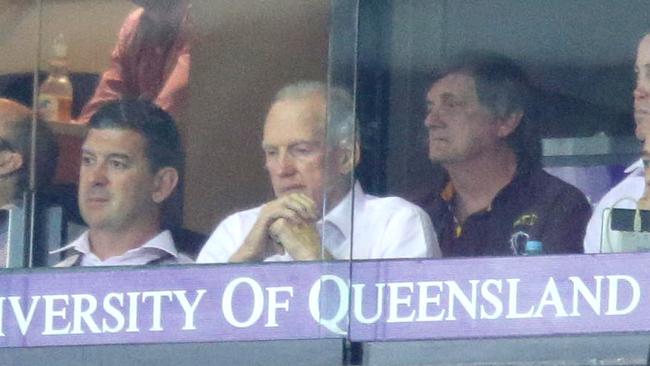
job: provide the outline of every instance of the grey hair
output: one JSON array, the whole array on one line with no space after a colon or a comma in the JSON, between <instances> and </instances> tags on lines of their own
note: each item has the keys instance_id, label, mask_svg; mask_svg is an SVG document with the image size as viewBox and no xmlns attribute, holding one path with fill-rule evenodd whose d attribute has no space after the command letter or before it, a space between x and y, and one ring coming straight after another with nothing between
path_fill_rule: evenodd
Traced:
<instances>
[{"instance_id":1,"label":"grey hair","mask_svg":"<svg viewBox=\"0 0 650 366\"><path fill-rule=\"evenodd\" d=\"M327 102L327 117L329 121L322 121L326 128L327 141L329 146L352 146L357 139L354 101L350 93L343 88L334 86L329 88L326 83L318 81L299 81L284 87L276 93L273 103L286 100L298 100L307 98L315 94L322 96Z\"/></svg>"}]
</instances>

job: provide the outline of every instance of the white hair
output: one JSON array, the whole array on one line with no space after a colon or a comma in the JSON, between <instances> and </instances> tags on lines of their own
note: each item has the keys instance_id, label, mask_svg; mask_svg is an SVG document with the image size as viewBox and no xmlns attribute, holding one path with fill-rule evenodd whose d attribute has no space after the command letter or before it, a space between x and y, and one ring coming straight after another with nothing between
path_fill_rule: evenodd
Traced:
<instances>
[{"instance_id":1,"label":"white hair","mask_svg":"<svg viewBox=\"0 0 650 366\"><path fill-rule=\"evenodd\" d=\"M327 115L326 132L328 144L332 146L349 145L356 140L356 120L354 117L355 111L353 98L347 90L339 87L328 87L326 83L318 81L300 81L286 86L277 92L274 99L273 103L286 100L298 100L307 98L316 94L321 96L327 100Z\"/></svg>"}]
</instances>

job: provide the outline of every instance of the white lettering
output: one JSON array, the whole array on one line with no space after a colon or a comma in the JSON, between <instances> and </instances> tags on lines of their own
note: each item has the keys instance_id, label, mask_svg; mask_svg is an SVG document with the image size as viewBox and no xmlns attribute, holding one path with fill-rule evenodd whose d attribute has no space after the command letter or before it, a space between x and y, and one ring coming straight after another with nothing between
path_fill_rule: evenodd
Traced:
<instances>
[{"instance_id":1,"label":"white lettering","mask_svg":"<svg viewBox=\"0 0 650 366\"><path fill-rule=\"evenodd\" d=\"M127 295L129 299L129 325L125 332L139 332L138 323L138 308L140 292L128 292Z\"/></svg>"},{"instance_id":2,"label":"white lettering","mask_svg":"<svg viewBox=\"0 0 650 366\"><path fill-rule=\"evenodd\" d=\"M124 293L109 293L103 300L103 307L106 313L112 317L115 321L115 326L111 327L108 323L107 319L102 319L102 331L106 333L116 333L122 330L125 324L125 319L123 314L116 308L110 303L114 299L118 301L120 307L123 307L124 301Z\"/></svg>"},{"instance_id":3,"label":"white lettering","mask_svg":"<svg viewBox=\"0 0 650 366\"><path fill-rule=\"evenodd\" d=\"M58 329L54 329L54 319L57 318L66 319L67 308L65 307L55 310L55 301L63 301L66 307L69 303L69 297L66 295L43 295L45 311L44 328L42 335L60 335L67 334L70 330L71 323L69 321L64 328Z\"/></svg>"},{"instance_id":4,"label":"white lettering","mask_svg":"<svg viewBox=\"0 0 650 366\"><path fill-rule=\"evenodd\" d=\"M4 317L4 305L5 297L0 297L0 337L4 337L5 335L3 331L4 327L3 323Z\"/></svg>"},{"instance_id":5,"label":"white lettering","mask_svg":"<svg viewBox=\"0 0 650 366\"><path fill-rule=\"evenodd\" d=\"M535 310L533 305L527 313L518 313L517 308L518 300L518 284L520 281L520 279L506 279L509 285L508 313L506 316L507 319L515 319L530 318Z\"/></svg>"},{"instance_id":6,"label":"white lettering","mask_svg":"<svg viewBox=\"0 0 650 366\"><path fill-rule=\"evenodd\" d=\"M203 289L198 289L200 290L196 290L196 295L194 301L190 304L187 299L185 290L179 291L173 291L173 293L179 301L182 307L185 314L185 323L182 330L196 330L194 323L194 315L200 301L207 290Z\"/></svg>"},{"instance_id":7,"label":"white lettering","mask_svg":"<svg viewBox=\"0 0 650 366\"><path fill-rule=\"evenodd\" d=\"M152 325L149 331L163 331L161 315L162 311L162 299L164 296L168 300L172 299L172 291L149 291L147 292L143 292L142 296L142 300L143 304L148 298L153 298L152 311Z\"/></svg>"},{"instance_id":8,"label":"white lettering","mask_svg":"<svg viewBox=\"0 0 650 366\"><path fill-rule=\"evenodd\" d=\"M345 335L347 332L339 327L337 323L346 318L349 305L349 289L344 280L337 276L333 275L323 275L313 284L309 294L309 306L310 312L314 320L336 334ZM321 318L320 302L321 298L320 294L322 284L327 281L333 281L337 286L339 294L339 306L336 313L332 319L327 319ZM326 304L331 303L331 300L325 298Z\"/></svg>"},{"instance_id":9,"label":"white lettering","mask_svg":"<svg viewBox=\"0 0 650 366\"><path fill-rule=\"evenodd\" d=\"M633 277L625 275L610 275L612 276L607 276L609 284L609 294L608 309L605 314L608 315L625 315L630 313L638 306L640 298L640 287L637 281ZM620 281L624 281L628 283L632 291L630 302L624 309L618 309L618 290Z\"/></svg>"},{"instance_id":10,"label":"white lettering","mask_svg":"<svg viewBox=\"0 0 650 366\"><path fill-rule=\"evenodd\" d=\"M229 323L234 326L240 328L245 328L250 326L257 322L263 313L264 303L264 294L262 288L256 281L251 278L245 277L240 277L230 282L225 288L222 301L222 309L224 316ZM253 295L253 308L251 314L247 320L241 322L236 319L233 312L232 304L234 291L241 284L246 284L251 288Z\"/></svg>"},{"instance_id":11,"label":"white lettering","mask_svg":"<svg viewBox=\"0 0 650 366\"><path fill-rule=\"evenodd\" d=\"M419 306L418 317L414 320L418 322L433 321L438 321L443 320L445 313L445 309L443 309L436 315L428 315L428 304L434 304L440 307L440 291L442 291L443 283L440 281L423 281L417 283L419 290ZM429 289L434 287L438 289L438 290L434 296L429 297Z\"/></svg>"},{"instance_id":12,"label":"white lettering","mask_svg":"<svg viewBox=\"0 0 650 366\"><path fill-rule=\"evenodd\" d=\"M471 288L471 299L466 296L465 294L455 281L445 281L445 283L449 289L449 296L448 315L446 320L456 320L454 309L455 299L458 299L460 303L473 320L476 318L477 301L477 288L478 280L470 280Z\"/></svg>"},{"instance_id":13,"label":"white lettering","mask_svg":"<svg viewBox=\"0 0 650 366\"><path fill-rule=\"evenodd\" d=\"M21 297L17 296L8 297L12 310L18 323L18 325L22 335L25 335L33 318L37 306L42 296L32 296L31 301L29 307L28 313L26 317L20 304Z\"/></svg>"},{"instance_id":14,"label":"white lettering","mask_svg":"<svg viewBox=\"0 0 650 366\"><path fill-rule=\"evenodd\" d=\"M277 301L278 293L283 292L288 293L290 298L293 297L293 287L270 287L266 289L269 297L268 302L268 307L267 322L264 327L278 327L277 319L277 310L282 309L288 312L289 310L289 299L285 299L283 302L279 303Z\"/></svg>"},{"instance_id":15,"label":"white lettering","mask_svg":"<svg viewBox=\"0 0 650 366\"><path fill-rule=\"evenodd\" d=\"M581 316L579 309L579 301L578 297L579 293L597 315L600 315L601 307L601 283L604 276L594 276L596 283L596 287L595 294L591 292L589 288L585 284L579 277L573 276L569 278L573 285L573 304L571 316Z\"/></svg>"},{"instance_id":16,"label":"white lettering","mask_svg":"<svg viewBox=\"0 0 650 366\"><path fill-rule=\"evenodd\" d=\"M543 309L547 306L551 306L555 307L555 317L567 317L568 315L565 309L560 295L554 280L553 277L549 277L549 279L545 287L545 290L539 303L536 311L532 317L543 317Z\"/></svg>"},{"instance_id":17,"label":"white lettering","mask_svg":"<svg viewBox=\"0 0 650 366\"><path fill-rule=\"evenodd\" d=\"M413 282L396 282L388 284L389 292L389 315L386 321L387 323L408 322L412 322L415 317L415 310L413 310L406 316L399 316L399 310L400 306L404 306L411 307L411 294L413 291ZM406 289L410 292L404 297L400 297L399 294L400 289Z\"/></svg>"},{"instance_id":18,"label":"white lettering","mask_svg":"<svg viewBox=\"0 0 650 366\"><path fill-rule=\"evenodd\" d=\"M97 325L92 317L97 308L97 301L91 294L77 294L73 295L72 294L74 310L73 317L73 327L69 334L83 334L82 323L85 323L89 330L93 333L101 333L101 329ZM84 307L84 301L88 305Z\"/></svg>"},{"instance_id":19,"label":"white lettering","mask_svg":"<svg viewBox=\"0 0 650 366\"><path fill-rule=\"evenodd\" d=\"M502 316L503 312L503 304L501 300L494 294L490 290L490 286L494 286L499 294L502 292L502 280L489 279L482 283L481 288L481 297L494 307L494 311L492 313L488 313L484 304L480 305L480 319L497 319Z\"/></svg>"},{"instance_id":20,"label":"white lettering","mask_svg":"<svg viewBox=\"0 0 650 366\"><path fill-rule=\"evenodd\" d=\"M365 284L352 284L353 294L353 306L354 316L356 320L363 324L369 324L377 322L381 316L383 312L383 306L382 302L385 285L384 283L374 284L377 290L376 303L376 309L375 314L368 318L363 314L363 291Z\"/></svg>"}]
</instances>

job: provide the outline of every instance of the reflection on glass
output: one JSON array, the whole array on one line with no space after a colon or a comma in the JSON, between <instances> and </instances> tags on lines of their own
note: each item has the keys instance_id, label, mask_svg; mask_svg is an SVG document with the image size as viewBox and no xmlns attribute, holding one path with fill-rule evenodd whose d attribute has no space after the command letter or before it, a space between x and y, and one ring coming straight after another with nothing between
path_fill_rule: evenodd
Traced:
<instances>
[{"instance_id":1,"label":"reflection on glass","mask_svg":"<svg viewBox=\"0 0 650 366\"><path fill-rule=\"evenodd\" d=\"M585 251L593 253L612 252L645 251L650 249L650 184L650 170L647 163L650 156L650 35L646 33L641 39L638 46L635 65L636 79L636 86L633 93L634 101L634 117L636 124L635 132L636 138L643 142L640 159L627 169L628 176L615 187L603 196L596 208L587 228L587 235L585 239Z\"/></svg>"},{"instance_id":2,"label":"reflection on glass","mask_svg":"<svg viewBox=\"0 0 650 366\"><path fill-rule=\"evenodd\" d=\"M31 125L32 115L31 111L33 83L32 72L36 61L38 12L34 2L12 1L3 4L0 14L0 28L3 35L0 39L0 46L3 50L0 60L0 161L2 166L0 170L0 267L22 267L30 264L28 245L29 239L29 210L31 199L30 179L31 161ZM44 173L40 183L47 184L45 177L50 175L50 171ZM56 163L56 154L51 154L50 159ZM44 161L36 161L37 165Z\"/></svg>"},{"instance_id":3,"label":"reflection on glass","mask_svg":"<svg viewBox=\"0 0 650 366\"><path fill-rule=\"evenodd\" d=\"M50 55L48 75L44 82L39 86L38 110L39 116L47 121L58 122L70 122L72 117L73 88L69 76L69 69L67 57L67 46L63 34L60 34L54 39Z\"/></svg>"},{"instance_id":4,"label":"reflection on glass","mask_svg":"<svg viewBox=\"0 0 650 366\"><path fill-rule=\"evenodd\" d=\"M29 209L32 199L37 208L35 214L44 226L53 224L56 197L48 196L57 166L58 158L58 147L51 129L41 121L32 122L32 113L27 107L10 99L0 98L0 205L4 213L2 218L0 234L0 260L11 267L32 264L40 264L44 257L46 248L39 246L26 251L26 243L30 240L27 232L29 228ZM38 143L34 145L34 160L32 160L32 128L36 128L35 137ZM33 174L35 182L31 183L30 174ZM31 196L34 191L41 193L37 196ZM37 232L35 240L40 239Z\"/></svg>"},{"instance_id":5,"label":"reflection on glass","mask_svg":"<svg viewBox=\"0 0 650 366\"><path fill-rule=\"evenodd\" d=\"M0 230L0 262L3 267L9 265L9 258L13 254L17 259L25 254L21 252L21 243L23 239L20 228L24 227L23 216L18 213L24 211L22 207L23 195L29 191L29 169L31 141L31 111L26 107L12 100L1 98L0 103L0 176L0 207L2 207L2 218ZM10 246L11 228L15 236L21 236L14 247ZM17 253L10 253L15 250Z\"/></svg>"},{"instance_id":6,"label":"reflection on glass","mask_svg":"<svg viewBox=\"0 0 650 366\"><path fill-rule=\"evenodd\" d=\"M128 15L121 27L117 42L112 53L110 67L104 72L92 98L84 107L77 119L77 123L86 123L99 107L108 101L122 97L141 98L152 100L178 120L187 105L190 64L189 24L188 15L189 0L158 0L156 1L132 1L140 6Z\"/></svg>"},{"instance_id":7,"label":"reflection on glass","mask_svg":"<svg viewBox=\"0 0 650 366\"><path fill-rule=\"evenodd\" d=\"M61 212L58 217L37 205L34 215L35 249L39 257L33 264L56 265L64 255L61 247L69 243L67 249L78 248L79 240L86 243L81 252L68 251L65 255L76 254L77 260L68 259L64 264L127 264L189 262L188 258L179 254L174 242L192 255L203 238L200 234L181 229L179 223L182 198L178 186L182 170L184 153L181 149L177 123L158 106L178 117L184 112L187 101L189 66L189 1L152 1L66 2L43 0L41 13L42 23L40 38L40 74L39 114L54 131L60 150L60 159L52 186L39 191L39 202L54 202ZM124 244L115 248L119 253L90 245L87 237L107 240L100 234L93 235L98 225L91 225L87 202L77 192L80 181L81 147L97 134L92 128L88 136L86 127L69 124L64 122L87 123L102 107L119 98L147 100L159 105L135 106L121 117L130 116L134 123L146 126L155 125L151 136L144 133L135 137L144 140L145 150L174 156L180 162L171 166L157 166L153 172L155 176L169 168L177 177L168 182L168 192L143 205L149 208L150 229L143 229L138 220L132 220L135 229L121 228L120 233L131 232L131 239L115 240ZM164 239L156 241L161 248L148 250L152 257L143 259L136 254L129 260L121 256L131 249L141 249L146 242L163 232ZM112 195L105 191L90 199L113 204ZM128 187L140 192L148 186L134 181ZM107 149L119 150L121 141L107 141ZM100 191L108 185L107 181L99 180L94 189ZM110 115L118 130L122 127L119 116ZM129 207L119 206L117 211L128 217ZM55 244L48 238L57 232L60 240ZM161 151L159 145L164 145L174 153ZM119 190L117 198L129 195ZM162 141L156 134L166 135ZM96 263L87 259L96 256ZM71 17L77 20L72 27ZM52 251L53 255L47 256L46 251Z\"/></svg>"}]
</instances>

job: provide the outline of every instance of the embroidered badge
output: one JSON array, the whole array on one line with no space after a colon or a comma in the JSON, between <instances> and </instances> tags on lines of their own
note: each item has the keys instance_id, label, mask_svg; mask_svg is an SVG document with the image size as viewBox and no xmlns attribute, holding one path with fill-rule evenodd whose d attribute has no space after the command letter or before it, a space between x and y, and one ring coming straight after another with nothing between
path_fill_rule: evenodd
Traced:
<instances>
[{"instance_id":1,"label":"embroidered badge","mask_svg":"<svg viewBox=\"0 0 650 366\"><path fill-rule=\"evenodd\" d=\"M513 227L522 226L533 226L537 223L538 219L538 218L537 214L533 213L527 213L522 215L513 223Z\"/></svg>"}]
</instances>

